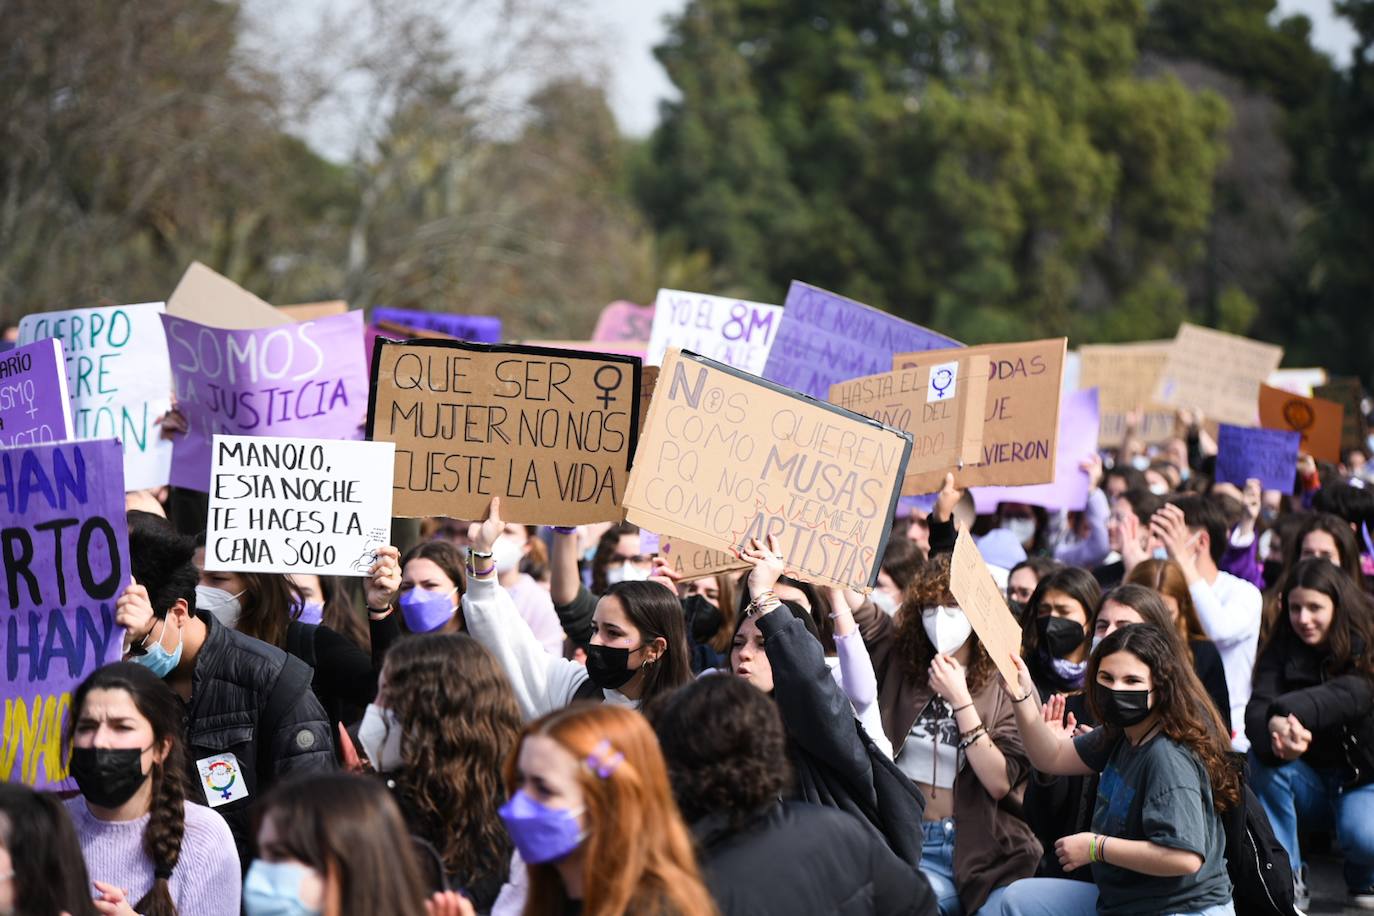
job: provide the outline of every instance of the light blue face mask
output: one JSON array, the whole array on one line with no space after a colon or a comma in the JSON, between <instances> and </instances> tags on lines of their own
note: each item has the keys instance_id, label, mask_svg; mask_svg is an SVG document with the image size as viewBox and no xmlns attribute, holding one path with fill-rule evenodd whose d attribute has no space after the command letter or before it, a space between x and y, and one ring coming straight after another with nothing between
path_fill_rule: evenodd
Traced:
<instances>
[{"instance_id":1,"label":"light blue face mask","mask_svg":"<svg viewBox=\"0 0 1374 916\"><path fill-rule=\"evenodd\" d=\"M178 666L182 657L184 633L178 628L178 642L174 650L169 652L162 646L161 641L165 634L167 620L164 616L157 639L152 641L143 654L131 656L131 660L149 669L159 678L164 678Z\"/></svg>"},{"instance_id":2,"label":"light blue face mask","mask_svg":"<svg viewBox=\"0 0 1374 916\"><path fill-rule=\"evenodd\" d=\"M308 907L300 900L300 885L311 871L308 867L298 862L266 862L262 860L254 860L249 869L243 886L242 901L246 916L320 916L321 910Z\"/></svg>"}]
</instances>

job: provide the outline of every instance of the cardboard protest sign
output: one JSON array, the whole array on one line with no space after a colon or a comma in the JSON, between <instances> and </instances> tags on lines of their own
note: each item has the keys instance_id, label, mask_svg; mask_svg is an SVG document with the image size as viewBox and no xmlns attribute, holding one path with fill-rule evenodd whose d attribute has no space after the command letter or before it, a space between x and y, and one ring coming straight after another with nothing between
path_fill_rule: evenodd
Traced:
<instances>
[{"instance_id":1,"label":"cardboard protest sign","mask_svg":"<svg viewBox=\"0 0 1374 916\"><path fill-rule=\"evenodd\" d=\"M993 578L971 535L962 529L958 534L950 565L950 590L999 671L1008 684L1015 685L1019 682L1015 667L1010 660L1012 655L1020 656L1021 628L1007 606L1003 593Z\"/></svg>"},{"instance_id":2,"label":"cardboard protest sign","mask_svg":"<svg viewBox=\"0 0 1374 916\"><path fill-rule=\"evenodd\" d=\"M971 490L978 514L993 513L1000 502L1014 502L1038 506L1053 510L1084 510L1091 490L1091 482L1087 472L1081 469L1080 464L1096 452L1099 429L1098 396L1096 388L1068 393L1061 404L1055 475L1054 482L1039 485L1007 487L976 487Z\"/></svg>"},{"instance_id":3,"label":"cardboard protest sign","mask_svg":"<svg viewBox=\"0 0 1374 916\"><path fill-rule=\"evenodd\" d=\"M1269 429L1292 430L1301 434L1300 450L1318 460L1337 464L1341 459L1341 439L1345 412L1340 404L1320 398L1310 398L1264 385L1260 387L1259 408L1261 426Z\"/></svg>"},{"instance_id":4,"label":"cardboard protest sign","mask_svg":"<svg viewBox=\"0 0 1374 916\"><path fill-rule=\"evenodd\" d=\"M492 496L501 497L501 515L509 522L572 525L619 520L639 430L640 362L632 357L511 345L485 345L456 341L378 342L372 368L372 393L368 413L368 438L395 443L394 514L403 517L445 516L470 519L482 517Z\"/></svg>"},{"instance_id":5,"label":"cardboard protest sign","mask_svg":"<svg viewBox=\"0 0 1374 916\"><path fill-rule=\"evenodd\" d=\"M1129 413L1140 411L1134 434L1147 444L1161 444L1174 436L1174 408L1156 404L1153 398L1173 341L1150 341L1145 342L1109 345L1086 345L1079 348L1080 366L1079 389L1097 388L1100 413L1099 446L1120 447L1125 437Z\"/></svg>"},{"instance_id":6,"label":"cardboard protest sign","mask_svg":"<svg viewBox=\"0 0 1374 916\"><path fill-rule=\"evenodd\" d=\"M287 316L292 321L305 321L345 314L349 309L348 302L341 300L330 300L317 302L277 306L278 310Z\"/></svg>"},{"instance_id":7,"label":"cardboard protest sign","mask_svg":"<svg viewBox=\"0 0 1374 916\"><path fill-rule=\"evenodd\" d=\"M1270 373L1266 383L1271 387L1308 397L1313 396L1315 387L1326 384L1328 380L1327 371L1322 368L1279 368Z\"/></svg>"},{"instance_id":8,"label":"cardboard protest sign","mask_svg":"<svg viewBox=\"0 0 1374 916\"><path fill-rule=\"evenodd\" d=\"M661 534L722 551L740 548L752 537L777 536L790 575L818 584L865 590L875 583L912 444L910 435L835 406L819 402L704 357L671 349L665 358L625 500L628 520Z\"/></svg>"},{"instance_id":9,"label":"cardboard protest sign","mask_svg":"<svg viewBox=\"0 0 1374 916\"><path fill-rule=\"evenodd\" d=\"M241 330L278 327L290 323L292 319L266 302L199 262L192 262L167 303L167 314L215 328Z\"/></svg>"},{"instance_id":10,"label":"cardboard protest sign","mask_svg":"<svg viewBox=\"0 0 1374 916\"><path fill-rule=\"evenodd\" d=\"M1296 467L1300 446L1301 435L1295 431L1251 428L1220 424L1215 475L1216 482L1231 483L1243 488L1249 478L1259 479L1264 490L1274 490L1291 495L1295 489Z\"/></svg>"},{"instance_id":11,"label":"cardboard protest sign","mask_svg":"<svg viewBox=\"0 0 1374 916\"><path fill-rule=\"evenodd\" d=\"M71 690L96 669L121 657L124 633L115 623L115 604L130 581L121 446L109 439L12 448L0 452L0 527L2 535L6 620L0 628L0 658L3 662L4 723L0 751L0 780L17 780L39 788L67 788L62 744Z\"/></svg>"},{"instance_id":12,"label":"cardboard protest sign","mask_svg":"<svg viewBox=\"0 0 1374 916\"><path fill-rule=\"evenodd\" d=\"M1016 486L1054 482L1056 471L1056 449L1062 374L1067 344L1065 337L1038 341L987 345L923 353L899 354L893 360L894 369L939 365L962 356L985 355L990 362L984 419L982 455L976 465L967 465L955 475L957 487L999 485ZM907 488L917 487L916 492L933 492L943 485L944 471L916 475L918 479L907 483Z\"/></svg>"},{"instance_id":13,"label":"cardboard protest sign","mask_svg":"<svg viewBox=\"0 0 1374 916\"><path fill-rule=\"evenodd\" d=\"M215 434L359 439L368 389L368 377L362 351L362 313L355 311L342 315L269 329L223 330L163 315L177 399L189 431L176 439L172 483L204 492L210 489L212 439Z\"/></svg>"},{"instance_id":14,"label":"cardboard protest sign","mask_svg":"<svg viewBox=\"0 0 1374 916\"><path fill-rule=\"evenodd\" d=\"M558 349L575 350L596 353L609 353L632 356L643 360L647 353L648 341L581 341L524 339L517 342L524 345Z\"/></svg>"},{"instance_id":15,"label":"cardboard protest sign","mask_svg":"<svg viewBox=\"0 0 1374 916\"><path fill-rule=\"evenodd\" d=\"M1154 393L1155 402L1163 405L1201 409L1207 420L1236 425L1253 425L1257 418L1256 405L1259 387L1280 364L1284 348L1183 322L1171 347Z\"/></svg>"},{"instance_id":16,"label":"cardboard protest sign","mask_svg":"<svg viewBox=\"0 0 1374 916\"><path fill-rule=\"evenodd\" d=\"M661 288L657 295L647 358L649 365L660 365L667 348L674 347L693 352L757 375L763 373L781 319L782 307L750 301Z\"/></svg>"},{"instance_id":17,"label":"cardboard protest sign","mask_svg":"<svg viewBox=\"0 0 1374 916\"><path fill-rule=\"evenodd\" d=\"M792 281L762 377L820 400L827 399L831 385L848 379L885 372L894 367L889 360L895 354L961 346L957 341L859 302L798 281Z\"/></svg>"},{"instance_id":18,"label":"cardboard protest sign","mask_svg":"<svg viewBox=\"0 0 1374 916\"><path fill-rule=\"evenodd\" d=\"M677 538L664 537L641 528L641 552L645 554L655 554L667 561L680 580L684 582L747 569L750 565L727 551L700 546Z\"/></svg>"},{"instance_id":19,"label":"cardboard protest sign","mask_svg":"<svg viewBox=\"0 0 1374 916\"><path fill-rule=\"evenodd\" d=\"M649 340L655 309L651 306L642 306L626 301L616 301L606 306L601 312L591 338L595 342L601 343L612 342L644 342Z\"/></svg>"},{"instance_id":20,"label":"cardboard protest sign","mask_svg":"<svg viewBox=\"0 0 1374 916\"><path fill-rule=\"evenodd\" d=\"M133 490L164 486L169 480L173 448L171 441L162 437L159 422L170 408L173 386L162 319L163 303L141 304L51 312L26 316L19 323L21 345L52 337L60 341L65 362L74 439L118 438L124 452L124 485Z\"/></svg>"},{"instance_id":21,"label":"cardboard protest sign","mask_svg":"<svg viewBox=\"0 0 1374 916\"><path fill-rule=\"evenodd\" d=\"M37 341L7 352L0 360L0 448L66 441L74 438L66 369L60 341L54 338Z\"/></svg>"},{"instance_id":22,"label":"cardboard protest sign","mask_svg":"<svg viewBox=\"0 0 1374 916\"><path fill-rule=\"evenodd\" d=\"M389 322L409 328L439 332L455 339L492 343L500 341L502 336L502 323L499 317L445 313L386 307L376 307L371 310L373 323Z\"/></svg>"},{"instance_id":23,"label":"cardboard protest sign","mask_svg":"<svg viewBox=\"0 0 1374 916\"><path fill-rule=\"evenodd\" d=\"M1314 396L1340 404L1343 409L1343 419L1341 439L1341 450L1365 447L1368 430L1362 404L1363 398L1363 388L1360 379L1356 377L1333 378L1326 384L1314 388Z\"/></svg>"},{"instance_id":24,"label":"cardboard protest sign","mask_svg":"<svg viewBox=\"0 0 1374 916\"><path fill-rule=\"evenodd\" d=\"M395 463L392 443L270 437L215 435L204 569L215 571L286 573L313 573L319 575L366 576L374 561L376 548L390 542L392 487L387 470Z\"/></svg>"},{"instance_id":25,"label":"cardboard protest sign","mask_svg":"<svg viewBox=\"0 0 1374 916\"><path fill-rule=\"evenodd\" d=\"M929 491L921 488L925 480L978 462L982 458L984 418L990 364L987 356L959 351L959 358L941 365L897 370L831 385L829 402L913 435L913 447L901 493L914 496Z\"/></svg>"}]
</instances>

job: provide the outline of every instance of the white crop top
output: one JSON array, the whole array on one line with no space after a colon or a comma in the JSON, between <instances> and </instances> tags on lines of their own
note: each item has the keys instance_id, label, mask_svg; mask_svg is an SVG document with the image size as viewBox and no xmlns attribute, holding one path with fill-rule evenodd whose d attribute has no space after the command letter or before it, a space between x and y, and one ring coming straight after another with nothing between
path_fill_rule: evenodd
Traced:
<instances>
[{"instance_id":1,"label":"white crop top","mask_svg":"<svg viewBox=\"0 0 1374 916\"><path fill-rule=\"evenodd\" d=\"M934 696L918 716L901 748L896 761L901 770L915 782L943 789L952 789L958 762L959 730L949 706L941 697Z\"/></svg>"}]
</instances>

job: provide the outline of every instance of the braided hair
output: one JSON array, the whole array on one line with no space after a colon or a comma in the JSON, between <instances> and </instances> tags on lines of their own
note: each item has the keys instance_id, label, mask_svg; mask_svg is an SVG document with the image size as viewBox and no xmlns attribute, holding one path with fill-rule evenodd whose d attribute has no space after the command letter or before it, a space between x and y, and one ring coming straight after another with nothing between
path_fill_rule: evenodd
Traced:
<instances>
[{"instance_id":1,"label":"braided hair","mask_svg":"<svg viewBox=\"0 0 1374 916\"><path fill-rule=\"evenodd\" d=\"M70 748L76 722L90 692L94 690L122 690L129 694L140 714L151 724L155 747L165 747L167 751L161 762L155 762L151 768L152 792L148 822L143 833L143 848L154 870L154 881L150 891L133 906L141 916L179 916L171 895L169 882L179 859L185 826L185 768L180 704L171 688L144 666L131 662L119 662L102 667L87 678L74 692L68 726L67 743Z\"/></svg>"}]
</instances>

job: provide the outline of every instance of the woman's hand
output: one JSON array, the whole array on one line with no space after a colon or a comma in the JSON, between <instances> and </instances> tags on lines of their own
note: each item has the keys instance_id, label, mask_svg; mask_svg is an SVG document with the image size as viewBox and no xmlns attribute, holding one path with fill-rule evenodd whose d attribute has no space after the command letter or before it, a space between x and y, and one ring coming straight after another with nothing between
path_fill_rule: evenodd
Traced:
<instances>
[{"instance_id":1,"label":"woman's hand","mask_svg":"<svg viewBox=\"0 0 1374 916\"><path fill-rule=\"evenodd\" d=\"M658 583L669 589L674 595L678 596L678 583L682 575L674 570L668 560L661 556L654 556L651 573L647 581Z\"/></svg>"},{"instance_id":2,"label":"woman's hand","mask_svg":"<svg viewBox=\"0 0 1374 916\"><path fill-rule=\"evenodd\" d=\"M962 665L951 656L938 654L932 660L930 666L929 682L933 690L949 703L952 707L962 707L972 702L967 685L966 673Z\"/></svg>"},{"instance_id":3,"label":"woman's hand","mask_svg":"<svg viewBox=\"0 0 1374 916\"><path fill-rule=\"evenodd\" d=\"M936 520L942 523L947 522L951 519L953 512L963 495L964 491L956 487L954 481L954 474L951 472L946 474L942 487L937 496L936 503L932 514Z\"/></svg>"},{"instance_id":4,"label":"woman's hand","mask_svg":"<svg viewBox=\"0 0 1374 916\"><path fill-rule=\"evenodd\" d=\"M124 650L126 655L135 643L141 643L150 637L157 621L146 588L132 580L117 600L115 618L115 624L126 629Z\"/></svg>"},{"instance_id":5,"label":"woman's hand","mask_svg":"<svg viewBox=\"0 0 1374 916\"><path fill-rule=\"evenodd\" d=\"M1076 734L1077 728L1076 716L1071 712L1065 715L1066 699L1062 694L1053 694L1042 707L1041 712L1045 722L1058 738L1072 738Z\"/></svg>"},{"instance_id":6,"label":"woman's hand","mask_svg":"<svg viewBox=\"0 0 1374 916\"><path fill-rule=\"evenodd\" d=\"M1128 573L1141 563L1150 559L1150 553L1141 532L1141 523L1132 509L1122 516L1120 524L1121 538L1121 553L1124 570Z\"/></svg>"},{"instance_id":7,"label":"woman's hand","mask_svg":"<svg viewBox=\"0 0 1374 916\"><path fill-rule=\"evenodd\" d=\"M1286 717L1274 716L1270 719L1269 728L1273 753L1282 760L1289 761L1297 760L1306 753L1310 746L1312 735L1293 714Z\"/></svg>"},{"instance_id":8,"label":"woman's hand","mask_svg":"<svg viewBox=\"0 0 1374 916\"><path fill-rule=\"evenodd\" d=\"M426 901L426 916L476 916L474 907L467 898L456 892L448 891L436 893Z\"/></svg>"},{"instance_id":9,"label":"woman's hand","mask_svg":"<svg viewBox=\"0 0 1374 916\"><path fill-rule=\"evenodd\" d=\"M387 544L376 549L376 559L369 572L370 577L365 586L365 595L366 605L370 610L381 611L389 608L394 602L401 583L401 571L398 548Z\"/></svg>"},{"instance_id":10,"label":"woman's hand","mask_svg":"<svg viewBox=\"0 0 1374 916\"><path fill-rule=\"evenodd\" d=\"M1023 699L1035 693L1034 684L1028 669L1020 655L1010 654L1011 661L1017 672L1018 682L1015 686L1006 683L1005 679L999 675L1003 688L1012 701L1022 700L1023 704L1030 701Z\"/></svg>"},{"instance_id":11,"label":"woman's hand","mask_svg":"<svg viewBox=\"0 0 1374 916\"><path fill-rule=\"evenodd\" d=\"M1058 860L1064 872L1070 872L1089 864L1091 844L1094 834L1087 832L1083 832L1060 838L1055 844L1055 849Z\"/></svg>"},{"instance_id":12,"label":"woman's hand","mask_svg":"<svg viewBox=\"0 0 1374 916\"><path fill-rule=\"evenodd\" d=\"M493 497L490 502L482 520L471 524L469 528L469 541L473 551L481 553L491 553L493 546L504 530L505 524L500 515L499 497Z\"/></svg>"},{"instance_id":13,"label":"woman's hand","mask_svg":"<svg viewBox=\"0 0 1374 916\"><path fill-rule=\"evenodd\" d=\"M748 577L749 595L755 599L764 592L771 591L785 572L785 563L779 552L778 544L775 536L770 535L767 539L767 546L760 544L757 538L750 538L743 550L738 552L738 556L753 567Z\"/></svg>"},{"instance_id":14,"label":"woman's hand","mask_svg":"<svg viewBox=\"0 0 1374 916\"><path fill-rule=\"evenodd\" d=\"M1089 491L1096 489L1100 486L1105 472L1101 455L1094 450L1078 465L1081 470L1088 474L1089 480Z\"/></svg>"},{"instance_id":15,"label":"woman's hand","mask_svg":"<svg viewBox=\"0 0 1374 916\"><path fill-rule=\"evenodd\" d=\"M101 894L92 901L98 912L105 916L138 916L127 900L127 893L121 888L98 881L93 881L94 886Z\"/></svg>"}]
</instances>

